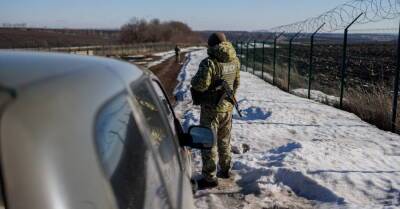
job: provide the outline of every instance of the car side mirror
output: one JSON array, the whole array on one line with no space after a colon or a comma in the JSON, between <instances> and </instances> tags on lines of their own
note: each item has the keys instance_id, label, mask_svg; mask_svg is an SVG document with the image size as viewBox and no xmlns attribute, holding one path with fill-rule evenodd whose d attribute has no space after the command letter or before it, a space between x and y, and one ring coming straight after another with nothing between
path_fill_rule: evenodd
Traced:
<instances>
[{"instance_id":1,"label":"car side mirror","mask_svg":"<svg viewBox=\"0 0 400 209\"><path fill-rule=\"evenodd\" d=\"M196 149L205 149L203 150L211 149L214 145L216 141L216 135L214 131L210 128L202 126L191 126L188 131L185 138L186 143L183 145Z\"/></svg>"}]
</instances>

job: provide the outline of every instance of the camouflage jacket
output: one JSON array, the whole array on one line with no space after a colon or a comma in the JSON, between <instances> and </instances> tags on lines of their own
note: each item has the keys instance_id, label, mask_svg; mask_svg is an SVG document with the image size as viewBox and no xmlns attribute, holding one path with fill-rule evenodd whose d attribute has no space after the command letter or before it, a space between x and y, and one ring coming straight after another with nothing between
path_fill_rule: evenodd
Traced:
<instances>
[{"instance_id":1,"label":"camouflage jacket","mask_svg":"<svg viewBox=\"0 0 400 209\"><path fill-rule=\"evenodd\" d=\"M236 51L230 42L222 42L222 43L214 47L208 49L208 54L209 56L200 63L198 71L191 81L192 88L198 91L203 92L207 91L213 85L216 80L221 79L226 80L229 85L233 90L236 93L237 88L239 87L240 79L240 64L239 60L236 55ZM225 100L220 105L208 104L201 105L202 107L210 111L221 112L229 112L233 110L233 105L229 101Z\"/></svg>"}]
</instances>

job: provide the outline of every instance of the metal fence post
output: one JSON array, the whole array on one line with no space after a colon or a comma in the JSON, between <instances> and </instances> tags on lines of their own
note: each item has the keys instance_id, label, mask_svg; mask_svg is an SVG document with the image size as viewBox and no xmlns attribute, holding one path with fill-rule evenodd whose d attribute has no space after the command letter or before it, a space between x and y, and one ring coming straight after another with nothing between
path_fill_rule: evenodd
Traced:
<instances>
[{"instance_id":1,"label":"metal fence post","mask_svg":"<svg viewBox=\"0 0 400 209\"><path fill-rule=\"evenodd\" d=\"M243 41L241 41L240 44L240 59L239 57L240 65L240 69L242 72L243 58Z\"/></svg>"},{"instance_id":2,"label":"metal fence post","mask_svg":"<svg viewBox=\"0 0 400 209\"><path fill-rule=\"evenodd\" d=\"M343 109L343 97L344 91L345 81L347 66L347 45L348 33L348 29L365 13L362 13L358 16L345 28L344 33L343 50L342 54L343 54L342 60L341 79L340 100L340 109Z\"/></svg>"},{"instance_id":3,"label":"metal fence post","mask_svg":"<svg viewBox=\"0 0 400 209\"><path fill-rule=\"evenodd\" d=\"M262 44L262 57L261 72L261 76L264 81L264 63L265 59L264 61L265 57L265 41L263 41Z\"/></svg>"},{"instance_id":4,"label":"metal fence post","mask_svg":"<svg viewBox=\"0 0 400 209\"><path fill-rule=\"evenodd\" d=\"M244 58L245 54L245 49L244 45L245 47L243 40L241 43L242 47L241 45L241 64L243 72L244 70L244 66L245 56Z\"/></svg>"},{"instance_id":5,"label":"metal fence post","mask_svg":"<svg viewBox=\"0 0 400 209\"><path fill-rule=\"evenodd\" d=\"M394 86L393 98L392 115L392 132L396 132L396 123L397 111L398 99L399 83L400 65L400 23L399 25L399 29L397 45L397 55L396 68Z\"/></svg>"},{"instance_id":6,"label":"metal fence post","mask_svg":"<svg viewBox=\"0 0 400 209\"><path fill-rule=\"evenodd\" d=\"M240 41L237 41L237 53L240 65L240 71L241 69L241 50L240 52L241 48Z\"/></svg>"},{"instance_id":7,"label":"metal fence post","mask_svg":"<svg viewBox=\"0 0 400 209\"><path fill-rule=\"evenodd\" d=\"M249 43L247 40L246 49L246 73L248 70L248 62L249 48Z\"/></svg>"},{"instance_id":8,"label":"metal fence post","mask_svg":"<svg viewBox=\"0 0 400 209\"><path fill-rule=\"evenodd\" d=\"M237 54L238 48L237 41L233 42L232 43L232 44L236 53L236 57L238 58L238 52Z\"/></svg>"},{"instance_id":9,"label":"metal fence post","mask_svg":"<svg viewBox=\"0 0 400 209\"><path fill-rule=\"evenodd\" d=\"M274 85L275 85L276 75L276 67L277 51L277 42L278 38L284 34L284 32L282 32L277 36L275 36L274 41L273 57L273 82L272 80L273 84Z\"/></svg>"},{"instance_id":10,"label":"metal fence post","mask_svg":"<svg viewBox=\"0 0 400 209\"><path fill-rule=\"evenodd\" d=\"M254 40L253 45L253 74L255 74L256 60L256 40Z\"/></svg>"},{"instance_id":11,"label":"metal fence post","mask_svg":"<svg viewBox=\"0 0 400 209\"><path fill-rule=\"evenodd\" d=\"M314 38L315 36L318 32L325 24L324 22L311 36L310 43L310 52L309 65L309 69L308 86L308 99L312 98L311 97L311 88L313 76L312 74L313 68L313 56L314 42Z\"/></svg>"},{"instance_id":12,"label":"metal fence post","mask_svg":"<svg viewBox=\"0 0 400 209\"><path fill-rule=\"evenodd\" d=\"M290 83L291 67L291 62L292 58L291 60L292 52L292 46L293 40L301 33L299 32L295 34L289 41L289 47L288 52L289 50L288 65L288 76L287 91L290 92Z\"/></svg>"}]
</instances>

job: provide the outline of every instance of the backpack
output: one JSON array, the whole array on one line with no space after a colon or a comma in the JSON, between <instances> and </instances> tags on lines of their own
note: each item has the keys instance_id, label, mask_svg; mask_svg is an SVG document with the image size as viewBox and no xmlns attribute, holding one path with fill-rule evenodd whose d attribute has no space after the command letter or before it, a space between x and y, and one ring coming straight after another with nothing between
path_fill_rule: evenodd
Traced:
<instances>
[{"instance_id":1,"label":"backpack","mask_svg":"<svg viewBox=\"0 0 400 209\"><path fill-rule=\"evenodd\" d=\"M216 88L220 82L222 78L222 69L220 65L216 60L209 58L211 62L215 65L217 70L217 74L216 78L214 78L209 88L209 89L204 92L201 92L191 88L190 89L192 97L193 105L203 105L205 104L216 105L218 104L221 97L224 93L222 90L217 90Z\"/></svg>"}]
</instances>

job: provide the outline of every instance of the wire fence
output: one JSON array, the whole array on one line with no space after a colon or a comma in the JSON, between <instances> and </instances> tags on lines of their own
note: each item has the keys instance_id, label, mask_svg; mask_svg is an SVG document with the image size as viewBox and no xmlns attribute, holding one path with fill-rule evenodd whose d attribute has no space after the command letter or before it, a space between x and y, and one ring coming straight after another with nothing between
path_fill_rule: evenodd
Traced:
<instances>
[{"instance_id":1,"label":"wire fence","mask_svg":"<svg viewBox=\"0 0 400 209\"><path fill-rule=\"evenodd\" d=\"M365 29L361 30L353 30L349 29L343 34L322 33L318 34L303 33L282 35L276 34L273 38L265 40L238 41L234 43L239 58L242 64L242 71L247 71L284 90L293 94L311 99L355 113L364 120L373 124L382 129L400 133L400 115L398 109L399 55L398 51L399 45L399 28L385 28L386 33L365 33Z\"/></svg>"},{"instance_id":2,"label":"wire fence","mask_svg":"<svg viewBox=\"0 0 400 209\"><path fill-rule=\"evenodd\" d=\"M321 29L322 32L331 32L344 29L350 24L356 22L360 24L367 24L367 23L398 18L400 13L400 2L397 0L351 0L338 6L315 17L310 18L290 24L274 27L269 31L277 32L284 31L288 33L295 33L300 31L305 32L315 32L321 25L325 25Z\"/></svg>"},{"instance_id":3,"label":"wire fence","mask_svg":"<svg viewBox=\"0 0 400 209\"><path fill-rule=\"evenodd\" d=\"M387 21L400 20L400 0L351 0L317 16L290 24L275 27L269 30L272 35L270 39L259 41L249 41L249 37L243 37L235 44L242 64L242 70L250 72L288 92L322 102L354 113L364 120L384 129L400 133L400 120L398 96L400 65L400 28L395 22L395 27L387 27ZM369 26L384 21L384 27L373 28ZM363 29L354 29L353 25L363 25Z\"/></svg>"}]
</instances>

